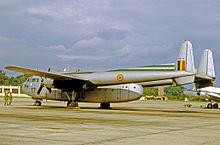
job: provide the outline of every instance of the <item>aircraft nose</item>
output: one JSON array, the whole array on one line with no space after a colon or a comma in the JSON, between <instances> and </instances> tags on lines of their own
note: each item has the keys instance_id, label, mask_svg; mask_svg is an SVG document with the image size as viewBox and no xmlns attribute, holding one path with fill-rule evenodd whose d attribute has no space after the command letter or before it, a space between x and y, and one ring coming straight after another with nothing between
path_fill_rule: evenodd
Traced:
<instances>
[{"instance_id":1,"label":"aircraft nose","mask_svg":"<svg viewBox=\"0 0 220 145\"><path fill-rule=\"evenodd\" d=\"M27 90L27 86L26 88L27 84L25 83L24 82L21 86L21 90L19 91L23 94L26 94Z\"/></svg>"},{"instance_id":2,"label":"aircraft nose","mask_svg":"<svg viewBox=\"0 0 220 145\"><path fill-rule=\"evenodd\" d=\"M20 92L23 94L25 92L23 92L25 84L26 83L22 83Z\"/></svg>"}]
</instances>

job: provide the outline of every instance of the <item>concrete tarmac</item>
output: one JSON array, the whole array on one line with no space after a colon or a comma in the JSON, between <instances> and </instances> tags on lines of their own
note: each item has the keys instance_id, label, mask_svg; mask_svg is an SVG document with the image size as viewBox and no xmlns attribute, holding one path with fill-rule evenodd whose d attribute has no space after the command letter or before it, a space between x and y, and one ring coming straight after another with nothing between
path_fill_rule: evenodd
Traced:
<instances>
[{"instance_id":1,"label":"concrete tarmac","mask_svg":"<svg viewBox=\"0 0 220 145\"><path fill-rule=\"evenodd\" d=\"M85 103L79 103L80 107L79 109L66 109L66 103L49 101L43 102L41 107L32 106L33 100L26 98L17 98L13 100L13 106L3 107L3 99L0 97L0 102L2 105L0 107L0 144L3 145L26 144L30 145L39 144L45 145L49 144L58 145L62 144L63 145L83 144L87 145L98 144L106 144L115 145L119 144L140 145L144 144L151 145L220 145L220 109L203 109L199 107L202 103L192 103L192 108L187 108L183 107L184 102L141 101L132 102L112 104L112 109L108 110L104 110L98 109L99 104Z\"/></svg>"}]
</instances>

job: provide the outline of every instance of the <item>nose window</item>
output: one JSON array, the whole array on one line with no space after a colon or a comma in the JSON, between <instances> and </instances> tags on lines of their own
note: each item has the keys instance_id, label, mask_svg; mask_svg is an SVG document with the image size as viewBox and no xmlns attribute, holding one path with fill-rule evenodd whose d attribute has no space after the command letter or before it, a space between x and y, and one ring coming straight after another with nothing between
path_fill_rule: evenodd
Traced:
<instances>
[{"instance_id":1,"label":"nose window","mask_svg":"<svg viewBox=\"0 0 220 145\"><path fill-rule=\"evenodd\" d=\"M30 81L32 82L39 82L39 78L34 78ZM30 80L28 78L28 83Z\"/></svg>"},{"instance_id":2,"label":"nose window","mask_svg":"<svg viewBox=\"0 0 220 145\"><path fill-rule=\"evenodd\" d=\"M34 93L36 90L36 88L31 88L31 92Z\"/></svg>"},{"instance_id":3,"label":"nose window","mask_svg":"<svg viewBox=\"0 0 220 145\"><path fill-rule=\"evenodd\" d=\"M28 88L28 85L26 84L23 86L26 88Z\"/></svg>"}]
</instances>

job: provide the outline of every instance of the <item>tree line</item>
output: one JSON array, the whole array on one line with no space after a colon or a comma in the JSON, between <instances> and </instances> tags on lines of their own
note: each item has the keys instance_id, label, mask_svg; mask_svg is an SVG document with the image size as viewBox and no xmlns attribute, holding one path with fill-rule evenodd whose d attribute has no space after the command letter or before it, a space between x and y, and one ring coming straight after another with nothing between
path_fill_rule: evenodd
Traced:
<instances>
[{"instance_id":1,"label":"tree line","mask_svg":"<svg viewBox=\"0 0 220 145\"><path fill-rule=\"evenodd\" d=\"M182 100L186 97L183 92L184 92L184 87L180 86L173 87L169 86L166 86L164 89L164 96L168 97L170 99L178 100ZM149 96L154 96L154 97L158 96L158 87L145 87L144 90L144 95Z\"/></svg>"},{"instance_id":2,"label":"tree line","mask_svg":"<svg viewBox=\"0 0 220 145\"><path fill-rule=\"evenodd\" d=\"M26 75L21 75L14 77L13 76L11 77L6 75L4 71L2 70L0 70L0 85L12 85L16 86L23 85L21 84L25 82L25 80L30 76Z\"/></svg>"}]
</instances>

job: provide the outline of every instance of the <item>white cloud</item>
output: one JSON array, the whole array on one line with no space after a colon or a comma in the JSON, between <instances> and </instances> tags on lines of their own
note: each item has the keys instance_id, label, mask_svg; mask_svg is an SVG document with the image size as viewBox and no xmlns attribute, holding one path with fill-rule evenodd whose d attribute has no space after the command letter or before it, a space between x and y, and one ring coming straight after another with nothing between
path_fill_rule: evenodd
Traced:
<instances>
[{"instance_id":1,"label":"white cloud","mask_svg":"<svg viewBox=\"0 0 220 145\"><path fill-rule=\"evenodd\" d=\"M106 56L101 56L87 55L73 55L69 54L71 55L58 55L56 56L65 60L89 60L87 61L92 60L101 60L109 58Z\"/></svg>"},{"instance_id":2,"label":"white cloud","mask_svg":"<svg viewBox=\"0 0 220 145\"><path fill-rule=\"evenodd\" d=\"M50 51L59 51L63 52L70 51L62 45L56 45L54 46L46 46L48 47L44 46L41 46L38 48Z\"/></svg>"},{"instance_id":3,"label":"white cloud","mask_svg":"<svg viewBox=\"0 0 220 145\"><path fill-rule=\"evenodd\" d=\"M94 37L90 39L83 39L76 42L73 46L73 48L88 48L88 49L92 48L96 48L100 46L101 44L106 42L107 41L103 39L98 37Z\"/></svg>"},{"instance_id":4,"label":"white cloud","mask_svg":"<svg viewBox=\"0 0 220 145\"><path fill-rule=\"evenodd\" d=\"M131 48L132 49L131 47L127 45L128 46L125 46L122 48L116 51L116 54L121 57L125 57L131 54L132 52Z\"/></svg>"},{"instance_id":5,"label":"white cloud","mask_svg":"<svg viewBox=\"0 0 220 145\"><path fill-rule=\"evenodd\" d=\"M17 42L17 44L20 40L21 42L21 40L13 38L6 37L2 36L0 36L0 44L7 43L13 43Z\"/></svg>"}]
</instances>

